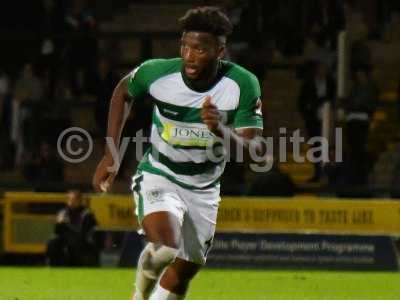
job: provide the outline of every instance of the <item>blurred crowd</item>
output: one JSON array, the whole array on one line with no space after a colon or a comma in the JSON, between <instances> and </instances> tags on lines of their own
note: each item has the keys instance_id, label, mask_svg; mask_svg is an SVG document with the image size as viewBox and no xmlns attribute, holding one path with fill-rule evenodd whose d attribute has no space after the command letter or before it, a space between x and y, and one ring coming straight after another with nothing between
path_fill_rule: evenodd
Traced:
<instances>
[{"instance_id":1,"label":"blurred crowd","mask_svg":"<svg viewBox=\"0 0 400 300\"><path fill-rule=\"evenodd\" d=\"M370 153L368 147L370 129L374 114L379 104L380 91L373 75L374 67L368 41L372 39L391 43L400 41L400 5L398 1L346 1L342 0L313 1L222 1L226 6L236 26L230 53L233 59L253 71L262 81L271 65L286 67L294 64L301 85L298 97L298 111L302 118L307 139L322 136L323 108L325 103L329 102L333 118L332 126L338 126L344 129L343 162L313 163L313 175L307 182L322 184L337 193L350 191L363 196L371 195L367 190L372 187L395 187L396 178L400 178L400 164L395 152L399 144L395 141L388 141L387 149L379 153ZM250 184L230 186L228 192L240 194L290 195L294 193L296 188L291 178L281 172L278 165L268 173L254 174ZM347 82L347 95L341 98L337 98L337 43L339 31L348 30L350 42L350 59ZM233 175L245 174L243 165L242 172L237 172L237 167L232 167L232 175L229 167L226 176L228 182L232 180ZM320 143L313 143L311 147L320 147ZM243 175L237 181L245 182ZM333 149L329 149L329 156L333 154ZM388 159L393 159L393 164L388 163ZM400 104L400 91L397 97ZM387 184L380 184L382 180ZM400 90L400 80L398 84Z\"/></svg>"},{"instance_id":2,"label":"blurred crowd","mask_svg":"<svg viewBox=\"0 0 400 300\"><path fill-rule=\"evenodd\" d=\"M82 105L82 99L90 99L90 105L94 107L94 115L98 125L94 134L104 137L108 107L108 101L119 78L114 72L111 59L98 52L97 22L92 10L84 0L67 0L53 1L49 0L30 3L31 9L24 24L32 24L32 28L24 29L40 36L40 45L29 55L29 59L22 63L16 54L8 58L15 60L13 65L22 66L18 69L0 66L0 169L20 169L27 182L62 181L64 177L63 162L59 159L55 149L57 138L61 131L71 125L71 111L74 107ZM19 28L9 28L11 23L7 23L7 19L3 19L0 28L5 30L12 29L18 34ZM9 19L13 18L12 12L19 9L11 6Z\"/></svg>"},{"instance_id":3,"label":"blurred crowd","mask_svg":"<svg viewBox=\"0 0 400 300\"><path fill-rule=\"evenodd\" d=\"M198 1L198 4L218 4L225 8L235 26L235 30L230 42L229 58L253 71L262 83L267 69L272 65L284 66L291 62L296 66L298 77L302 82L298 98L298 110L303 120L308 137L321 135L322 121L321 108L328 101L335 110L342 113L338 121L345 129L345 146L344 163L315 164L311 182L319 182L326 177L332 187L347 185L366 185L374 167L367 149L368 134L372 116L377 106L379 92L371 74L373 70L370 53L366 42L369 38L395 39L397 35L396 24L400 24L400 6L398 1L350 1L338 0L318 1L292 0L288 1L232 0ZM93 7L93 2L81 0L44 0L31 2L22 13L17 4L0 14L0 30L10 30L16 32L34 30L39 43L27 60L21 61L16 54L9 57L13 62L0 64L0 170L19 169L27 182L63 181L65 164L59 159L56 149L56 143L59 133L73 124L71 110L88 102L93 111L96 124L94 135L100 138L105 135L108 101L119 78L113 53L100 51L98 34L100 21L96 17ZM268 173L257 175L248 185L245 167L229 165L227 171L228 178L224 192L232 194L293 194L295 190L294 182L276 166ZM353 22L359 19L358 27L351 24L356 31L351 53L351 89L346 99L336 99L336 54L338 33L347 27L351 13ZM136 116L150 115L151 106L134 111L125 134L133 133L140 128L146 128L151 120ZM24 20L25 28L20 28L14 22L15 15ZM275 188L259 190L263 183ZM354 11L362 11L360 17L355 16ZM132 169L125 165L122 171ZM85 102L81 99L92 99Z\"/></svg>"}]
</instances>

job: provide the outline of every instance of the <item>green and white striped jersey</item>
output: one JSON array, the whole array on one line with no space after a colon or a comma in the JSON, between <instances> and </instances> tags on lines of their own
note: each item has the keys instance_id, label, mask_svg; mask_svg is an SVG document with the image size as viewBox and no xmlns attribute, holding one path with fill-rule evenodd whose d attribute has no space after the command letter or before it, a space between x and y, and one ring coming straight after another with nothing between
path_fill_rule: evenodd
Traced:
<instances>
[{"instance_id":1,"label":"green and white striped jersey","mask_svg":"<svg viewBox=\"0 0 400 300\"><path fill-rule=\"evenodd\" d=\"M240 128L251 127L262 128L263 124L261 112L260 88L257 78L247 70L231 62L221 61L219 67L218 80L206 90L197 90L192 87L182 70L182 58L173 59L155 59L146 61L130 73L128 83L128 90L134 101L139 101L144 97L150 95L153 99L154 105L151 134L151 151L148 151L139 166L139 170L145 171L167 177L171 181L186 188L195 189L202 189L210 187L218 183L225 166L225 162L216 163L207 158L206 146L211 144L215 137L201 120L201 108L206 96L211 96L212 102L217 106L221 113L225 124L233 128Z\"/></svg>"}]
</instances>

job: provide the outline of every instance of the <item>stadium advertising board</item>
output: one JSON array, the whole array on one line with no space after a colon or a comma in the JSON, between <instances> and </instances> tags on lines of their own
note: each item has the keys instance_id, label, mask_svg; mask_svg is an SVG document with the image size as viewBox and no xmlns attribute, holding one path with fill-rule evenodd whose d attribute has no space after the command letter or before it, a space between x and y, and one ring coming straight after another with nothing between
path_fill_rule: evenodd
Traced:
<instances>
[{"instance_id":1,"label":"stadium advertising board","mask_svg":"<svg viewBox=\"0 0 400 300\"><path fill-rule=\"evenodd\" d=\"M241 267L289 267L341 269L380 270L397 270L398 266L395 248L390 237L378 236L328 235L306 234L254 234L232 233L217 233L213 242L213 247L208 257L208 265L222 267L230 267L234 266Z\"/></svg>"},{"instance_id":2,"label":"stadium advertising board","mask_svg":"<svg viewBox=\"0 0 400 300\"><path fill-rule=\"evenodd\" d=\"M299 197L291 198L241 198L225 197L221 203L217 225L218 230L224 232L283 232L347 234L388 235L400 235L400 203L395 201L375 200L351 200L328 198Z\"/></svg>"},{"instance_id":3,"label":"stadium advertising board","mask_svg":"<svg viewBox=\"0 0 400 300\"><path fill-rule=\"evenodd\" d=\"M134 206L133 199L125 196L114 196L110 197L106 196L94 196L90 198L90 208L94 213L98 222L100 228L105 230L136 229L137 225L136 217L134 213Z\"/></svg>"},{"instance_id":4,"label":"stadium advertising board","mask_svg":"<svg viewBox=\"0 0 400 300\"><path fill-rule=\"evenodd\" d=\"M400 203L394 201L376 200L362 201L304 197L286 198L256 198L224 197L219 209L219 215L216 229L221 232L253 232L312 233L378 235L400 235ZM101 227L107 229L136 228L137 224L134 213L134 204L132 198L128 196L91 196L89 205L96 215Z\"/></svg>"},{"instance_id":5,"label":"stadium advertising board","mask_svg":"<svg viewBox=\"0 0 400 300\"><path fill-rule=\"evenodd\" d=\"M282 233L319 234L400 236L400 202L385 200L349 200L306 197L280 198L224 197L220 205L217 232L222 233ZM4 198L4 243L6 252L33 253L44 253L45 244L52 232L55 220L55 215L36 213L28 209L32 204L51 203L62 203L66 201L66 194L57 193L5 193ZM137 230L137 223L134 212L134 203L130 195L89 195L84 195L94 213L102 230Z\"/></svg>"}]
</instances>

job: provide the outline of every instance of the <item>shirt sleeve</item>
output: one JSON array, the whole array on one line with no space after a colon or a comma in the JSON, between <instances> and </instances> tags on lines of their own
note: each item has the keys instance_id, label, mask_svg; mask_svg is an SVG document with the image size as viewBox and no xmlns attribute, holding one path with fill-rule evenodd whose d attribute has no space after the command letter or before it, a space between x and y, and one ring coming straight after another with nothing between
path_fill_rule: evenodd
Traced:
<instances>
[{"instance_id":1,"label":"shirt sleeve","mask_svg":"<svg viewBox=\"0 0 400 300\"><path fill-rule=\"evenodd\" d=\"M128 91L129 95L133 98L134 101L142 100L141 99L148 94L148 87L149 75L148 75L150 67L148 62L144 62L139 66L134 69L128 76Z\"/></svg>"},{"instance_id":2,"label":"shirt sleeve","mask_svg":"<svg viewBox=\"0 0 400 300\"><path fill-rule=\"evenodd\" d=\"M257 79L254 75L250 75L242 84L240 88L240 94L239 105L234 119L233 126L235 128L242 128L246 127L259 128L263 129L262 105L261 96L261 91L259 83Z\"/></svg>"}]
</instances>

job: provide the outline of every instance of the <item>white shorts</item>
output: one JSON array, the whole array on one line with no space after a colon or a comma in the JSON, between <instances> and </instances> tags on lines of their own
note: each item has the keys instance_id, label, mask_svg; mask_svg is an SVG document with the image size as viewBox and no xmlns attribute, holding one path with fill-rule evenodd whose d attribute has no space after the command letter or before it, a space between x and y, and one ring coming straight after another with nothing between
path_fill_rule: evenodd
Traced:
<instances>
[{"instance_id":1,"label":"white shorts","mask_svg":"<svg viewBox=\"0 0 400 300\"><path fill-rule=\"evenodd\" d=\"M181 259L199 264L205 264L207 254L210 250L215 231L220 195L219 185L203 190L192 190L186 189L170 181L164 177L146 172L138 172L133 178L132 188L136 205L136 213L140 223L145 216L155 212L166 211L171 213L177 217L181 225L181 239L179 252L177 256Z\"/></svg>"}]
</instances>

